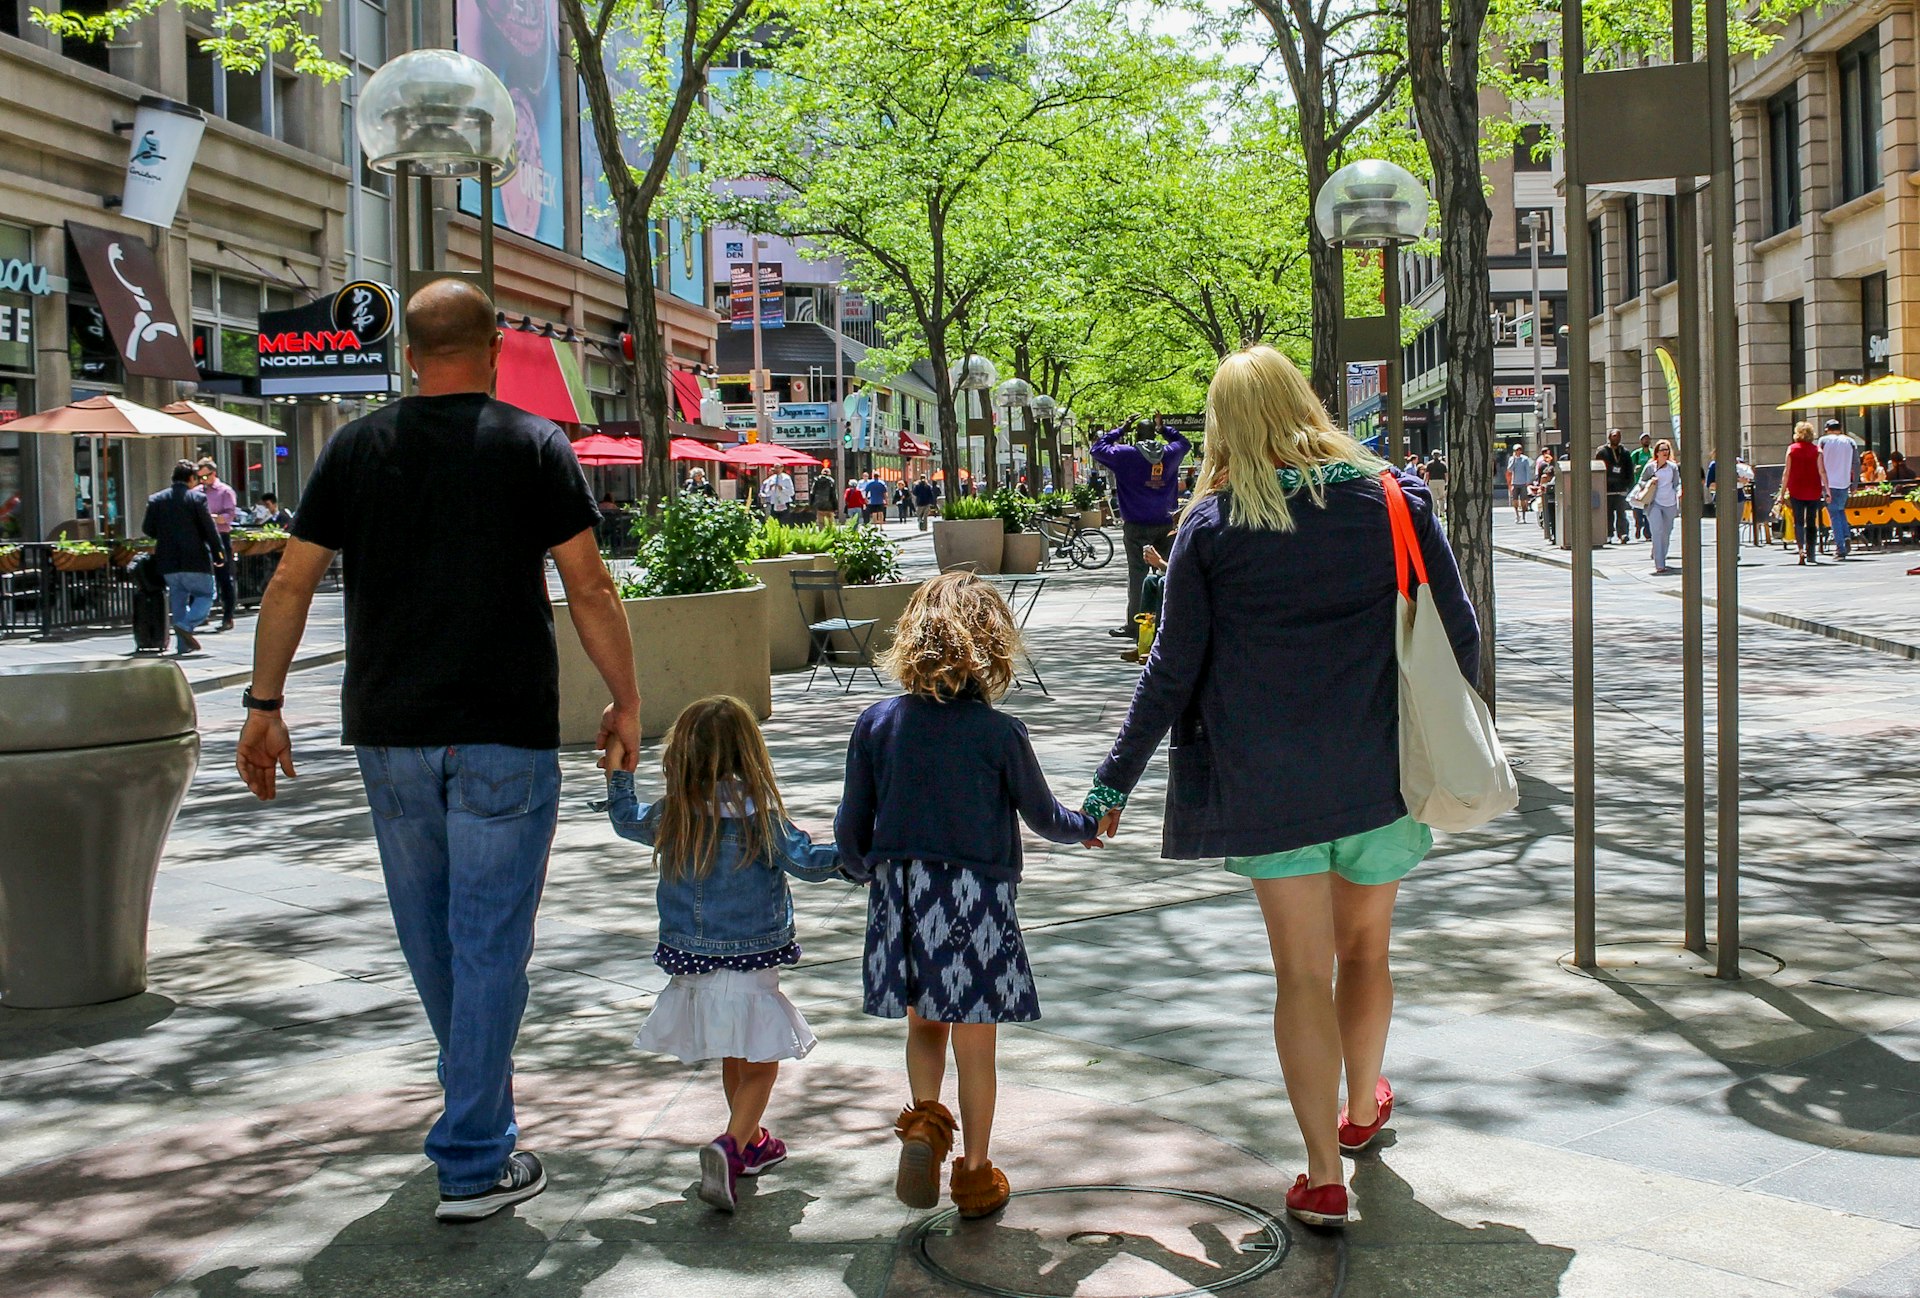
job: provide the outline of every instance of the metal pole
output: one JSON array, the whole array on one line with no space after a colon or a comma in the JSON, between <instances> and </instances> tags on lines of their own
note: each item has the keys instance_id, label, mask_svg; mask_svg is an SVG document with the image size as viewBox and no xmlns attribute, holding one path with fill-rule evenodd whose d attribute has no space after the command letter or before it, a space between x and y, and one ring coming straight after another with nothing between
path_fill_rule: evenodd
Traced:
<instances>
[{"instance_id":1,"label":"metal pole","mask_svg":"<svg viewBox=\"0 0 1920 1298\"><path fill-rule=\"evenodd\" d=\"M844 309L843 284L835 283L835 386L837 415L833 451L835 491L843 496L846 484L846 444L848 431L851 426L846 413L846 382L844 372L844 355L842 337L844 329ZM836 500L835 517L838 512L838 504Z\"/></svg>"},{"instance_id":2,"label":"metal pole","mask_svg":"<svg viewBox=\"0 0 1920 1298\"><path fill-rule=\"evenodd\" d=\"M1576 488L1562 494L1568 504L1559 525L1570 529L1572 555L1573 787L1575 964L1583 968L1595 967L1595 746L1592 565L1591 454L1581 449L1590 444L1589 332L1592 273L1589 242L1585 237L1587 189L1581 177L1577 131L1566 132L1566 208L1569 224L1580 223L1580 238L1568 231L1569 407L1566 422L1569 450L1563 472L1574 471ZM1576 89L1584 75L1585 55L1582 0L1563 0L1562 39L1569 116L1585 108Z\"/></svg>"},{"instance_id":3,"label":"metal pole","mask_svg":"<svg viewBox=\"0 0 1920 1298\"><path fill-rule=\"evenodd\" d=\"M753 376L751 387L755 403L755 440L764 444L770 440L767 414L763 349L760 259L761 241L757 235L751 235L752 314Z\"/></svg>"},{"instance_id":4,"label":"metal pole","mask_svg":"<svg viewBox=\"0 0 1920 1298\"><path fill-rule=\"evenodd\" d=\"M1735 231L1731 85L1727 0L1707 0L1707 59L1712 112L1710 123L1713 169L1709 195L1712 245L1711 284L1715 449L1720 479L1738 485L1735 465L1739 449L1739 385L1733 261ZM1728 980L1739 978L1739 841L1740 787L1738 688L1739 611L1738 602L1739 510L1716 509L1717 794L1717 975Z\"/></svg>"},{"instance_id":5,"label":"metal pole","mask_svg":"<svg viewBox=\"0 0 1920 1298\"><path fill-rule=\"evenodd\" d=\"M1399 275L1399 248L1397 243L1387 243L1383 252L1384 286L1384 310L1392 340L1393 354L1388 360L1386 401L1389 429L1390 462L1397 470L1405 459L1404 398L1401 381L1402 371L1400 332L1401 298ZM1345 366L1342 362L1339 384L1344 399L1345 387Z\"/></svg>"},{"instance_id":6,"label":"metal pole","mask_svg":"<svg viewBox=\"0 0 1920 1298\"><path fill-rule=\"evenodd\" d=\"M479 229L482 289L490 301L494 299L495 279L495 253L494 240L495 230L493 196L493 166L483 161L480 168Z\"/></svg>"},{"instance_id":7,"label":"metal pole","mask_svg":"<svg viewBox=\"0 0 1920 1298\"><path fill-rule=\"evenodd\" d=\"M1698 199L1694 179L1686 176L1676 183L1675 215L1680 393L1679 462L1682 476L1683 772L1684 947L1701 955L1706 955L1706 731L1704 710L1703 553L1704 394L1702 388ZM1694 60L1692 0L1673 0L1674 60L1682 64Z\"/></svg>"},{"instance_id":8,"label":"metal pole","mask_svg":"<svg viewBox=\"0 0 1920 1298\"><path fill-rule=\"evenodd\" d=\"M408 341L405 328L405 309L412 293L414 250L412 242L414 187L410 163L401 161L396 168L396 188L398 201L395 206L395 232L397 252L395 259L395 276L401 310L397 331L402 347L402 395L411 394L415 385L411 366L404 362L404 349Z\"/></svg>"},{"instance_id":9,"label":"metal pole","mask_svg":"<svg viewBox=\"0 0 1920 1298\"><path fill-rule=\"evenodd\" d=\"M1540 280L1540 241L1542 228L1545 223L1541 213L1537 211L1529 214L1532 237L1530 244L1533 384L1535 423L1535 442L1533 453L1537 455L1544 442L1545 398L1541 334L1543 325Z\"/></svg>"}]
</instances>

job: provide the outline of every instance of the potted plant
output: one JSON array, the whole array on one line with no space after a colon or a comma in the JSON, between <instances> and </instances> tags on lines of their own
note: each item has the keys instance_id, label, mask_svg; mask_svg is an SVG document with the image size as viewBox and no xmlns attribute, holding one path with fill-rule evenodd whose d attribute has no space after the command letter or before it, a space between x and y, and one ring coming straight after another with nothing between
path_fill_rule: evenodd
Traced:
<instances>
[{"instance_id":1,"label":"potted plant","mask_svg":"<svg viewBox=\"0 0 1920 1298\"><path fill-rule=\"evenodd\" d=\"M932 533L936 566L942 571L965 564L981 574L997 574L1000 570L1005 528L991 500L972 496L955 496L943 502L940 518L932 523Z\"/></svg>"},{"instance_id":2,"label":"potted plant","mask_svg":"<svg viewBox=\"0 0 1920 1298\"><path fill-rule=\"evenodd\" d=\"M233 548L236 556L253 554L262 555L283 551L291 535L284 529L276 525L267 524L242 530L236 529L233 535Z\"/></svg>"},{"instance_id":3,"label":"potted plant","mask_svg":"<svg viewBox=\"0 0 1920 1298\"><path fill-rule=\"evenodd\" d=\"M107 547L81 540L61 540L54 543L52 559L54 569L65 572L82 572L98 570L107 567L112 553Z\"/></svg>"},{"instance_id":4,"label":"potted plant","mask_svg":"<svg viewBox=\"0 0 1920 1298\"><path fill-rule=\"evenodd\" d=\"M1079 512L1079 526L1087 528L1097 528L1105 525L1105 511L1101 507L1099 496L1090 484L1078 484L1071 489L1070 495L1075 507Z\"/></svg>"},{"instance_id":5,"label":"potted plant","mask_svg":"<svg viewBox=\"0 0 1920 1298\"><path fill-rule=\"evenodd\" d=\"M1045 553L1045 539L1033 526L1039 512L1039 503L1009 488L1003 488L992 497L993 507L1004 528L1001 571L1010 574L1028 574L1037 572Z\"/></svg>"},{"instance_id":6,"label":"potted plant","mask_svg":"<svg viewBox=\"0 0 1920 1298\"><path fill-rule=\"evenodd\" d=\"M0 574L7 574L19 571L23 563L23 553L19 545L0 545Z\"/></svg>"},{"instance_id":7,"label":"potted plant","mask_svg":"<svg viewBox=\"0 0 1920 1298\"><path fill-rule=\"evenodd\" d=\"M769 517L750 537L748 571L768 589L765 601L770 671L800 670L808 665L811 642L810 623L819 620L818 600L812 591L804 603L793 589L790 574L796 571L832 569L832 561L825 557L838 530L834 525L785 525Z\"/></svg>"},{"instance_id":8,"label":"potted plant","mask_svg":"<svg viewBox=\"0 0 1920 1298\"><path fill-rule=\"evenodd\" d=\"M772 714L767 638L766 589L745 568L756 524L745 505L684 493L670 500L636 560L636 574L617 583L634 644L636 682L642 699L640 725L643 738L663 735L686 704L710 694L732 694L763 718ZM555 631L559 647L562 743L591 742L609 695L580 642L562 603L556 604Z\"/></svg>"},{"instance_id":9,"label":"potted plant","mask_svg":"<svg viewBox=\"0 0 1920 1298\"><path fill-rule=\"evenodd\" d=\"M848 620L873 620L871 644L876 654L891 645L894 629L912 596L922 583L901 580L897 548L879 528L842 528L835 538L830 556L842 579L841 602ZM832 642L834 649L848 653L856 647L851 633L833 632ZM823 607L824 616L837 616L837 610Z\"/></svg>"}]
</instances>

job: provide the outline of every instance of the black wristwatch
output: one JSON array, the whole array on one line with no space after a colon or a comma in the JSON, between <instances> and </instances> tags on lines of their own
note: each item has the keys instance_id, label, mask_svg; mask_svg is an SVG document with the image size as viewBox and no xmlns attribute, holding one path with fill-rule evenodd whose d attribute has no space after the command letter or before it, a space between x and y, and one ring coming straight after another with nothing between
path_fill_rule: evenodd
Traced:
<instances>
[{"instance_id":1,"label":"black wristwatch","mask_svg":"<svg viewBox=\"0 0 1920 1298\"><path fill-rule=\"evenodd\" d=\"M276 712L280 710L284 702L284 697L271 699L260 699L253 694L249 685L243 692L242 702L244 708L254 711L267 712Z\"/></svg>"}]
</instances>

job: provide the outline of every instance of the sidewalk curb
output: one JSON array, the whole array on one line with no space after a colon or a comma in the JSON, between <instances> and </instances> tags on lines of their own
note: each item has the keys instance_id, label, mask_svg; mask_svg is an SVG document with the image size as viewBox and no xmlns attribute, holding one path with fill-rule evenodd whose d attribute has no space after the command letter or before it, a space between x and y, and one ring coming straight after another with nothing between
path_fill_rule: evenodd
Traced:
<instances>
[{"instance_id":1,"label":"sidewalk curb","mask_svg":"<svg viewBox=\"0 0 1920 1298\"><path fill-rule=\"evenodd\" d=\"M228 670L219 675L200 679L192 683L191 690L195 695L215 692L251 681L253 674L251 668ZM342 648L320 652L295 659L288 669L290 673L319 668L344 661L346 650Z\"/></svg>"},{"instance_id":2,"label":"sidewalk curb","mask_svg":"<svg viewBox=\"0 0 1920 1298\"><path fill-rule=\"evenodd\" d=\"M1920 661L1920 645L1912 645L1822 621L1750 606L1743 605L1738 608L1742 616L1912 661ZM1571 571L1571 559L1496 543L1493 548L1497 553ZM1679 591L1667 588L1653 587L1659 594L1678 600L1682 597ZM1717 600L1706 596L1702 602L1706 608L1717 608ZM1612 576L1596 566L1595 575L1611 581Z\"/></svg>"}]
</instances>

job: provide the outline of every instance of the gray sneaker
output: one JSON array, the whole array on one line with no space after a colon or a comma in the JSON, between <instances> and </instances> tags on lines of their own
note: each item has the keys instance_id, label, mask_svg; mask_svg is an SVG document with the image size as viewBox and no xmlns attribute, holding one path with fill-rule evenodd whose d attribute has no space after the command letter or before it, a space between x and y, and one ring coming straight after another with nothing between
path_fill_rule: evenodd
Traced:
<instances>
[{"instance_id":1,"label":"gray sneaker","mask_svg":"<svg viewBox=\"0 0 1920 1298\"><path fill-rule=\"evenodd\" d=\"M498 1181L489 1189L473 1194L457 1196L442 1194L436 1210L437 1219L444 1222L460 1222L480 1220L510 1206L537 1196L547 1187L547 1179L539 1159L531 1153L522 1151L511 1155Z\"/></svg>"}]
</instances>

